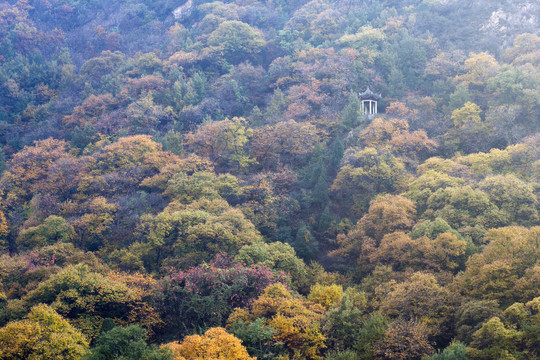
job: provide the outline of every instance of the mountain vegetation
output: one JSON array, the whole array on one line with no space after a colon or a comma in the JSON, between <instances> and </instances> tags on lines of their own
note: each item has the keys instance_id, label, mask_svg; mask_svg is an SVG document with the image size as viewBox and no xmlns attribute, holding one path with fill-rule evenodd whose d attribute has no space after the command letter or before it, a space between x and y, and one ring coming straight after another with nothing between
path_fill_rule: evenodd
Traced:
<instances>
[{"instance_id":1,"label":"mountain vegetation","mask_svg":"<svg viewBox=\"0 0 540 360\"><path fill-rule=\"evenodd\" d=\"M2 0L0 10L0 359L139 360L257 359L262 360L441 360L540 359L540 5L537 1L377 0L186 0ZM368 88L381 95L376 116L365 116L360 94Z\"/></svg>"}]
</instances>

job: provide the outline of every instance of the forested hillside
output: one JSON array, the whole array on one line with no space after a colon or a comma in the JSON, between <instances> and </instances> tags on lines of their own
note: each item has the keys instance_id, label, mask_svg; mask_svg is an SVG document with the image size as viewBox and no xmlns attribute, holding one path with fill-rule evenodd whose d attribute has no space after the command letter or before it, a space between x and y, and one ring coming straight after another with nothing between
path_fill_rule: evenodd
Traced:
<instances>
[{"instance_id":1,"label":"forested hillside","mask_svg":"<svg viewBox=\"0 0 540 360\"><path fill-rule=\"evenodd\" d=\"M379 0L223 0L9 0L0 2L0 359L167 360L232 359L249 360L391 360L540 359L540 5L537 1ZM364 116L360 94L368 88L381 95L376 116Z\"/></svg>"}]
</instances>

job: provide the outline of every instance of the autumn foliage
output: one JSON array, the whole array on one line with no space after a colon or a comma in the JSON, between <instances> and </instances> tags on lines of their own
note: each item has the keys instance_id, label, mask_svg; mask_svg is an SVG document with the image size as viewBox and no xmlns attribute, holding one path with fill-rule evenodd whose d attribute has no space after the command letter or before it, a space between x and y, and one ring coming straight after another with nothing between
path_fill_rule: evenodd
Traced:
<instances>
[{"instance_id":1,"label":"autumn foliage","mask_svg":"<svg viewBox=\"0 0 540 360\"><path fill-rule=\"evenodd\" d=\"M186 337L182 342L175 342L164 345L172 349L175 360L187 360L212 359L227 359L254 360L255 358L250 357L246 350L242 345L240 340L233 335L229 334L222 328L212 328L205 332L203 336L195 335Z\"/></svg>"},{"instance_id":2,"label":"autumn foliage","mask_svg":"<svg viewBox=\"0 0 540 360\"><path fill-rule=\"evenodd\" d=\"M540 72L539 1L471 1L336 1L324 0L222 1L16 0L0 2L0 359L146 360L201 359L317 360L452 359L539 359L540 217Z\"/></svg>"}]
</instances>

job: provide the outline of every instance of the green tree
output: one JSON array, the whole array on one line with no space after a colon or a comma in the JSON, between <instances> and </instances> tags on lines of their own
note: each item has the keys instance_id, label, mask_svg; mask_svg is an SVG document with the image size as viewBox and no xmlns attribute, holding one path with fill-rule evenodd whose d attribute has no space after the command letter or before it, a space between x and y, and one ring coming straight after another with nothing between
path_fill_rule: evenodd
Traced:
<instances>
[{"instance_id":1,"label":"green tree","mask_svg":"<svg viewBox=\"0 0 540 360\"><path fill-rule=\"evenodd\" d=\"M255 55L259 54L266 44L262 34L260 31L243 22L234 20L234 21L223 21L214 32L212 32L208 38L208 45L217 47L222 50L226 59L232 63L238 63L244 61L246 57L253 59Z\"/></svg>"},{"instance_id":2,"label":"green tree","mask_svg":"<svg viewBox=\"0 0 540 360\"><path fill-rule=\"evenodd\" d=\"M294 249L291 245L276 241L271 243L256 242L251 245L243 246L239 251L234 260L247 266L254 265L261 265L277 271L283 271L287 273L291 276L292 284L295 288L304 289L308 287L307 282L307 276L308 274L307 267L303 260L298 258Z\"/></svg>"},{"instance_id":3,"label":"green tree","mask_svg":"<svg viewBox=\"0 0 540 360\"><path fill-rule=\"evenodd\" d=\"M465 345L461 343L457 342L453 342L441 352L440 352L429 357L427 360L467 360L471 359L467 356L467 349Z\"/></svg>"},{"instance_id":4,"label":"green tree","mask_svg":"<svg viewBox=\"0 0 540 360\"><path fill-rule=\"evenodd\" d=\"M361 108L361 102L355 92L351 92L348 99L347 103L341 114L342 120L343 125L348 129L354 128L358 126L362 123L364 116L363 111Z\"/></svg>"},{"instance_id":5,"label":"green tree","mask_svg":"<svg viewBox=\"0 0 540 360\"><path fill-rule=\"evenodd\" d=\"M343 157L344 153L345 152L343 142L339 139L341 138L337 137L334 142L332 149L332 152L329 160L329 164L332 168L336 169Z\"/></svg>"},{"instance_id":6,"label":"green tree","mask_svg":"<svg viewBox=\"0 0 540 360\"><path fill-rule=\"evenodd\" d=\"M183 137L181 133L174 130L169 130L163 137L161 141L163 145L165 151L169 151L176 155L180 156L184 154L183 143Z\"/></svg>"},{"instance_id":7,"label":"green tree","mask_svg":"<svg viewBox=\"0 0 540 360\"><path fill-rule=\"evenodd\" d=\"M371 65L382 55L381 53L382 47L386 39L386 34L380 29L368 25L359 28L355 34L347 34L341 37L338 41L338 43L357 49L361 52L361 58L365 65Z\"/></svg>"},{"instance_id":8,"label":"green tree","mask_svg":"<svg viewBox=\"0 0 540 360\"><path fill-rule=\"evenodd\" d=\"M167 348L159 348L155 346L148 345L146 341L146 331L142 328L136 325L132 325L127 327L115 327L100 334L96 341L95 345L91 350L90 354L83 359L88 360L173 360L173 356Z\"/></svg>"},{"instance_id":9,"label":"green tree","mask_svg":"<svg viewBox=\"0 0 540 360\"><path fill-rule=\"evenodd\" d=\"M322 232L324 232L329 229L330 225L332 224L333 218L330 212L330 210L328 206L326 206L323 211L319 217L317 224L317 231Z\"/></svg>"},{"instance_id":10,"label":"green tree","mask_svg":"<svg viewBox=\"0 0 540 360\"><path fill-rule=\"evenodd\" d=\"M462 108L457 109L452 112L452 118L454 126L463 128L480 126L482 121L480 115L482 111L479 106L471 102L466 102Z\"/></svg>"},{"instance_id":11,"label":"green tree","mask_svg":"<svg viewBox=\"0 0 540 360\"><path fill-rule=\"evenodd\" d=\"M220 171L240 171L247 168L254 161L246 151L246 145L253 134L253 130L246 127L246 120L235 116L232 120L226 119L221 121L211 122L201 125L196 132L185 135L185 146L190 149L194 150L197 154L209 158Z\"/></svg>"},{"instance_id":12,"label":"green tree","mask_svg":"<svg viewBox=\"0 0 540 360\"><path fill-rule=\"evenodd\" d=\"M432 170L431 169L426 171L419 176L412 182L409 185L409 190L403 195L406 197L414 201L418 210L419 214L423 214L427 209L427 203L430 196L438 190L450 187L458 187L466 182L462 179L451 176L442 171Z\"/></svg>"},{"instance_id":13,"label":"green tree","mask_svg":"<svg viewBox=\"0 0 540 360\"><path fill-rule=\"evenodd\" d=\"M172 120L172 108L164 108L160 105L155 105L154 100L153 91L148 91L145 95L140 97L140 99L130 104L127 108L127 115L132 124L135 128L150 131L158 127L159 123L165 120Z\"/></svg>"},{"instance_id":14,"label":"green tree","mask_svg":"<svg viewBox=\"0 0 540 360\"><path fill-rule=\"evenodd\" d=\"M439 217L445 220L451 227L455 229L463 236L470 236L475 244L481 244L485 229L508 225L508 221L500 211L495 204L491 202L489 196L481 190L473 188L469 186L462 187L449 187L435 191L428 199L427 204L428 210L423 214L432 214L431 216L435 218Z\"/></svg>"},{"instance_id":15,"label":"green tree","mask_svg":"<svg viewBox=\"0 0 540 360\"><path fill-rule=\"evenodd\" d=\"M25 249L29 249L29 250L48 245L52 245L58 241L67 242L71 241L74 238L75 234L74 228L66 222L64 218L53 215L44 220L43 224L23 230L19 234L17 240L18 248L22 250Z\"/></svg>"},{"instance_id":16,"label":"green tree","mask_svg":"<svg viewBox=\"0 0 540 360\"><path fill-rule=\"evenodd\" d=\"M457 338L460 341L467 343L471 341L473 333L480 329L483 323L493 317L501 317L502 313L496 300L470 300L462 303L457 310L455 315L456 325L455 323Z\"/></svg>"},{"instance_id":17,"label":"green tree","mask_svg":"<svg viewBox=\"0 0 540 360\"><path fill-rule=\"evenodd\" d=\"M468 101L464 106L453 111L451 116L454 126L446 135L445 143L447 147L454 151L459 150L465 151L469 153L487 149L489 148L490 137L493 129L484 121L480 115L482 112L481 108L476 104Z\"/></svg>"},{"instance_id":18,"label":"green tree","mask_svg":"<svg viewBox=\"0 0 540 360\"><path fill-rule=\"evenodd\" d=\"M378 342L384 339L387 330L389 326L389 319L386 317L378 313L373 313L364 323L358 334L358 338L354 346L360 356L360 359L365 360L377 359L375 353L378 346Z\"/></svg>"},{"instance_id":19,"label":"green tree","mask_svg":"<svg viewBox=\"0 0 540 360\"><path fill-rule=\"evenodd\" d=\"M275 89L273 94L270 100L270 102L266 108L265 116L268 120L272 120L271 123L275 123L279 119L280 119L283 114L287 108L287 101L283 92L279 87Z\"/></svg>"},{"instance_id":20,"label":"green tree","mask_svg":"<svg viewBox=\"0 0 540 360\"><path fill-rule=\"evenodd\" d=\"M305 260L311 260L315 258L318 252L319 248L319 243L313 236L311 232L308 227L303 223L298 230L292 244L299 257Z\"/></svg>"},{"instance_id":21,"label":"green tree","mask_svg":"<svg viewBox=\"0 0 540 360\"><path fill-rule=\"evenodd\" d=\"M78 148L83 149L94 140L97 136L97 131L95 127L90 123L85 123L83 127L76 126L71 135L71 141L73 145Z\"/></svg>"},{"instance_id":22,"label":"green tree","mask_svg":"<svg viewBox=\"0 0 540 360\"><path fill-rule=\"evenodd\" d=\"M228 174L217 175L209 171L197 171L190 175L186 172L179 172L174 174L167 183L164 195L169 196L176 201L185 204L192 203L202 199L210 200L233 199L233 200L239 196L242 190L236 177L232 175Z\"/></svg>"},{"instance_id":23,"label":"green tree","mask_svg":"<svg viewBox=\"0 0 540 360\"><path fill-rule=\"evenodd\" d=\"M176 211L166 210L156 216L144 215L137 230L142 237L142 241L132 245L132 252L138 255L148 269L159 269L163 261L167 261L169 266L187 267L196 265L202 261L209 261L220 252L225 252L234 257L242 247L261 240L261 236L253 225L240 210L229 206L225 201L220 199L210 200L204 198L186 207L176 204L180 209ZM117 255L128 255L122 248Z\"/></svg>"},{"instance_id":24,"label":"green tree","mask_svg":"<svg viewBox=\"0 0 540 360\"><path fill-rule=\"evenodd\" d=\"M440 235L444 233L451 233L455 235L459 235L458 232L451 228L451 227L444 219L440 218L436 218L434 221L427 220L417 223L412 230L410 234L411 238L416 239L422 236L426 236L431 239L434 240Z\"/></svg>"},{"instance_id":25,"label":"green tree","mask_svg":"<svg viewBox=\"0 0 540 360\"><path fill-rule=\"evenodd\" d=\"M521 355L518 350L519 344L523 337L523 333L514 329L505 327L499 317L493 317L482 325L482 327L473 334L473 340L468 349L468 353L472 359L492 360L499 359L509 360L517 358Z\"/></svg>"},{"instance_id":26,"label":"green tree","mask_svg":"<svg viewBox=\"0 0 540 360\"><path fill-rule=\"evenodd\" d=\"M367 316L367 298L366 294L351 287L345 291L339 303L332 307L326 312L321 324L322 333L327 337L327 344L330 349L339 350L341 351L353 348L360 338L361 330Z\"/></svg>"},{"instance_id":27,"label":"green tree","mask_svg":"<svg viewBox=\"0 0 540 360\"><path fill-rule=\"evenodd\" d=\"M326 167L321 159L315 167L315 171L316 181L311 194L311 204L316 206L317 208L322 209L326 206L329 200L328 189L328 183Z\"/></svg>"},{"instance_id":28,"label":"green tree","mask_svg":"<svg viewBox=\"0 0 540 360\"><path fill-rule=\"evenodd\" d=\"M502 211L508 225L514 224L524 226L532 226L539 223L540 219L539 214L540 204L534 191L533 185L523 181L513 174L507 174L490 177L488 177L479 183L479 188L487 194L492 202Z\"/></svg>"},{"instance_id":29,"label":"green tree","mask_svg":"<svg viewBox=\"0 0 540 360\"><path fill-rule=\"evenodd\" d=\"M96 338L104 318L113 318L117 323L124 324L137 322L145 327L150 328L158 323L159 319L155 312L145 301L148 294L141 288L134 286L128 286L126 281L121 281L121 277L116 279L111 274L107 276L91 271L89 267L85 265L69 266L40 284L37 288L29 293L25 300L28 305L39 303L46 303L69 320L91 338Z\"/></svg>"},{"instance_id":30,"label":"green tree","mask_svg":"<svg viewBox=\"0 0 540 360\"><path fill-rule=\"evenodd\" d=\"M409 178L402 160L398 158L388 151L384 151L371 147L361 148L351 148L346 151L341 167L330 189L338 198L342 205L346 208L352 207L357 214L361 214L367 207L368 203L376 194L383 193L392 193L399 190L403 190L406 183Z\"/></svg>"},{"instance_id":31,"label":"green tree","mask_svg":"<svg viewBox=\"0 0 540 360\"><path fill-rule=\"evenodd\" d=\"M328 352L325 357L324 360L360 360L361 358L355 351L349 350L347 350L342 352L332 351Z\"/></svg>"},{"instance_id":32,"label":"green tree","mask_svg":"<svg viewBox=\"0 0 540 360\"><path fill-rule=\"evenodd\" d=\"M252 355L261 360L275 358L279 354L284 352L281 346L277 345L272 341L275 334L276 330L267 325L267 320L263 318L259 318L249 324L242 320L235 322L228 330L238 338L240 339L250 355Z\"/></svg>"}]
</instances>

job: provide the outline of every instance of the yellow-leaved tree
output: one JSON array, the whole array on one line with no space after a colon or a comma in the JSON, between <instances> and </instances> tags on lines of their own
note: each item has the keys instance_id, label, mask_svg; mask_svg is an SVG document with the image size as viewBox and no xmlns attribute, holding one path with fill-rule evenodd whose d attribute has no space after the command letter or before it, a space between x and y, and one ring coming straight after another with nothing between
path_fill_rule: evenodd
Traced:
<instances>
[{"instance_id":1,"label":"yellow-leaved tree","mask_svg":"<svg viewBox=\"0 0 540 360\"><path fill-rule=\"evenodd\" d=\"M321 305L327 310L333 305L339 303L343 295L343 290L342 286L334 284L327 286L319 284L316 284L311 287L311 290L308 296L308 300Z\"/></svg>"},{"instance_id":2,"label":"yellow-leaved tree","mask_svg":"<svg viewBox=\"0 0 540 360\"><path fill-rule=\"evenodd\" d=\"M287 350L289 357L295 359L322 360L321 352L325 347L325 338L320 329L320 321L325 308L320 304L305 300L299 296L294 296L282 283L276 283L266 288L263 294L255 300L249 309L237 308L229 318L228 323L232 328L236 322L252 323L260 318L264 318L270 328L276 330L272 338L276 343L283 344Z\"/></svg>"},{"instance_id":3,"label":"yellow-leaved tree","mask_svg":"<svg viewBox=\"0 0 540 360\"><path fill-rule=\"evenodd\" d=\"M0 329L0 359L52 360L77 360L87 353L88 347L88 343L82 333L71 325L50 307L44 304L33 307L27 319L19 321L10 322L4 327Z\"/></svg>"},{"instance_id":4,"label":"yellow-leaved tree","mask_svg":"<svg viewBox=\"0 0 540 360\"><path fill-rule=\"evenodd\" d=\"M233 335L228 333L222 327L216 327L206 331L204 335L194 335L186 337L182 342L174 342L164 345L172 349L175 360L201 360L205 359L222 360L257 360L254 358L250 357L245 347L241 345L241 340L237 338Z\"/></svg>"}]
</instances>

